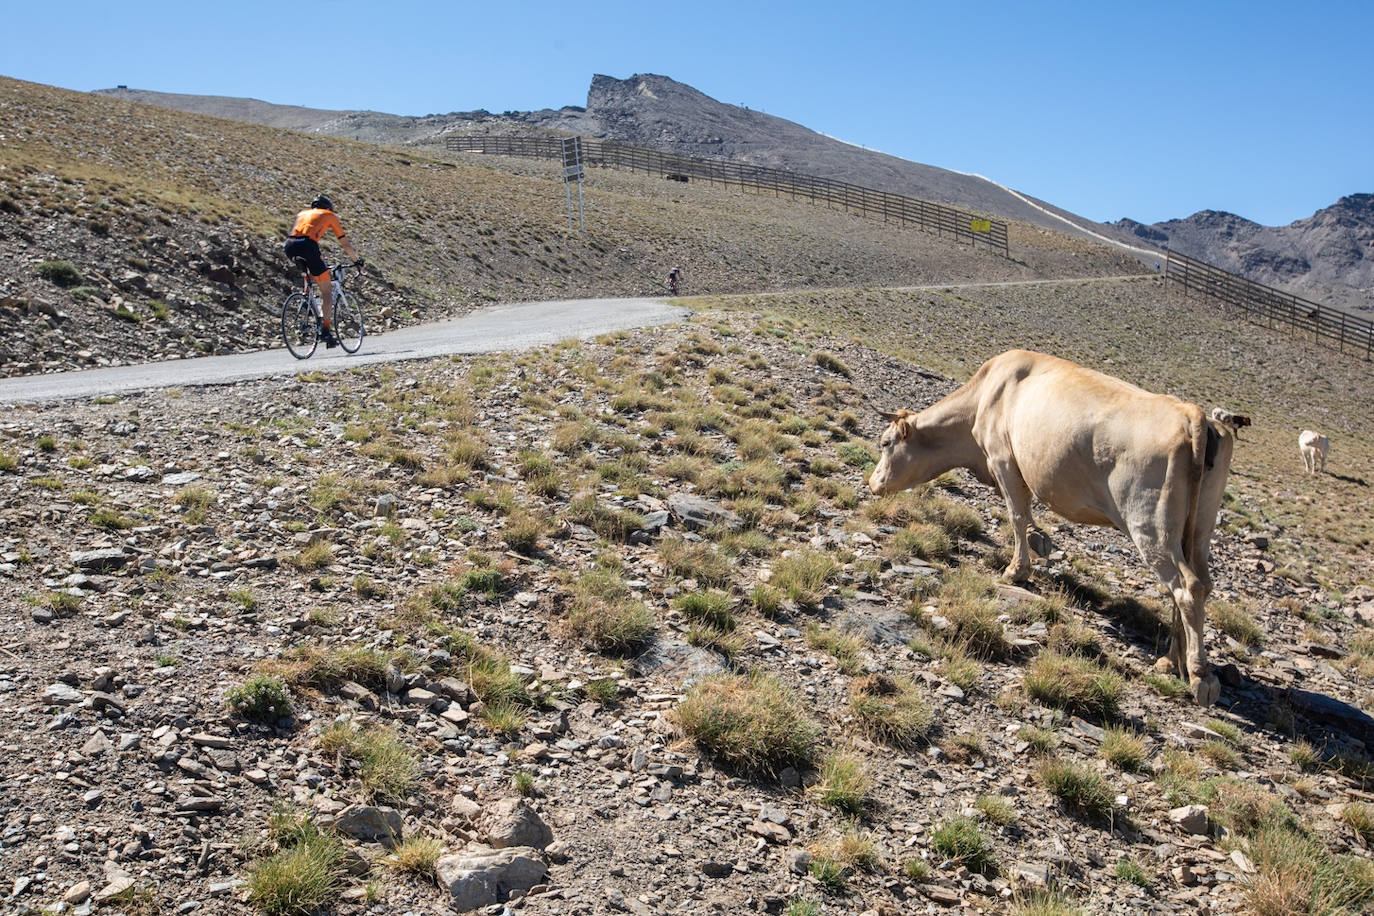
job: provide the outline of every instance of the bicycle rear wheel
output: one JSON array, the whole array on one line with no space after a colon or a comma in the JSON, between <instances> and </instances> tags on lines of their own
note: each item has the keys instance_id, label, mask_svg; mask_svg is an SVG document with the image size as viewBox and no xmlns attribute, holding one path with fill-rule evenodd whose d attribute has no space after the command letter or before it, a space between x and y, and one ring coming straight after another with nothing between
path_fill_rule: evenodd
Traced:
<instances>
[{"instance_id":1,"label":"bicycle rear wheel","mask_svg":"<svg viewBox=\"0 0 1374 916\"><path fill-rule=\"evenodd\" d=\"M337 290L334 304L334 331L344 351L351 354L359 351L365 332L361 306L350 298L343 290Z\"/></svg>"},{"instance_id":2,"label":"bicycle rear wheel","mask_svg":"<svg viewBox=\"0 0 1374 916\"><path fill-rule=\"evenodd\" d=\"M297 292L288 296L283 303L281 315L281 324L283 340L293 356L298 359L306 359L313 355L318 345L319 336L318 326L312 305L303 293Z\"/></svg>"}]
</instances>

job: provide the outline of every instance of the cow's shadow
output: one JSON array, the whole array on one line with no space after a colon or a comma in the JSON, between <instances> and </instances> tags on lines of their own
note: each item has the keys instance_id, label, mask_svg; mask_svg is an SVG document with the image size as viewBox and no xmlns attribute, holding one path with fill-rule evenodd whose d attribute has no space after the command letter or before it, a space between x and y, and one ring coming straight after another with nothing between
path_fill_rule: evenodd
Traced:
<instances>
[{"instance_id":1,"label":"cow's shadow","mask_svg":"<svg viewBox=\"0 0 1374 916\"><path fill-rule=\"evenodd\" d=\"M1368 483L1363 478L1350 476L1341 474L1331 473L1329 476L1346 483L1354 484L1363 487L1368 487Z\"/></svg>"}]
</instances>

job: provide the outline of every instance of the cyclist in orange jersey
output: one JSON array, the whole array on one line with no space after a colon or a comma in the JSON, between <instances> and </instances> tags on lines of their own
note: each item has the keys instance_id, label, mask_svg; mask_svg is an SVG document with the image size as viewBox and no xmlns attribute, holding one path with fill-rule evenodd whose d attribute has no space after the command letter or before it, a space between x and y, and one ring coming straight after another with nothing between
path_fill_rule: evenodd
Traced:
<instances>
[{"instance_id":1,"label":"cyclist in orange jersey","mask_svg":"<svg viewBox=\"0 0 1374 916\"><path fill-rule=\"evenodd\" d=\"M333 330L333 302L331 276L320 252L319 242L327 232L332 232L347 255L361 268L364 262L357 254L335 213L328 197L321 195L312 200L310 208L299 212L283 248L289 258L302 258L308 272L319 288L322 302L322 322L326 347L331 348L337 345L337 338Z\"/></svg>"}]
</instances>

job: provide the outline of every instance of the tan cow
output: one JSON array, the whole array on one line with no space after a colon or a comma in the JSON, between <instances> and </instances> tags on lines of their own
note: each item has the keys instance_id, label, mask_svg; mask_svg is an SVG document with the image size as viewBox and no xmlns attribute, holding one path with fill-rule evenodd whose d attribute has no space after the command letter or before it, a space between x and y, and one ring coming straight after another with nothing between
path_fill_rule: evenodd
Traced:
<instances>
[{"instance_id":1,"label":"tan cow","mask_svg":"<svg viewBox=\"0 0 1374 916\"><path fill-rule=\"evenodd\" d=\"M1006 501L1014 536L1014 553L1004 577L1017 582L1030 574L1030 497L1034 495L1060 516L1074 522L1118 528L1130 536L1143 559L1172 594L1175 604L1169 662L1190 684L1196 702L1209 705L1219 697L1219 682L1208 664L1203 643L1206 598L1210 595L1209 546L1230 466L1234 436L1232 426L1208 420L1197 405L1147 391L1057 357L1015 349L990 359L962 387L924 411L885 414L890 423L879 441L881 457L868 482L873 494L885 495L925 482L951 468L965 467L984 483L997 486Z\"/></svg>"},{"instance_id":2,"label":"tan cow","mask_svg":"<svg viewBox=\"0 0 1374 916\"><path fill-rule=\"evenodd\" d=\"M1324 474L1326 461L1329 454L1329 440L1326 436L1311 430L1305 430L1300 434L1299 441L1300 453L1304 463L1305 469L1309 474L1316 474L1320 464L1320 471Z\"/></svg>"}]
</instances>

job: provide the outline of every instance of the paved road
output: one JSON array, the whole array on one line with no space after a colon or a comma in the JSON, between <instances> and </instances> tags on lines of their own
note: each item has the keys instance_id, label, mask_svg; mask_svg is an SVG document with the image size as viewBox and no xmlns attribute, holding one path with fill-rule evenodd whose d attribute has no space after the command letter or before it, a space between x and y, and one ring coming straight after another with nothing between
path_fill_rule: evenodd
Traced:
<instances>
[{"instance_id":1,"label":"paved road","mask_svg":"<svg viewBox=\"0 0 1374 916\"><path fill-rule=\"evenodd\" d=\"M612 331L674 323L688 316L688 310L657 298L554 301L492 307L455 319L411 327L365 338L360 353L351 355L321 346L312 359L296 360L284 348L241 354L166 361L146 364L0 379L0 405L35 403L122 393L145 389L210 385L310 371L341 371L369 364L456 354L474 354L516 350L555 343L572 338L587 339Z\"/></svg>"}]
</instances>

